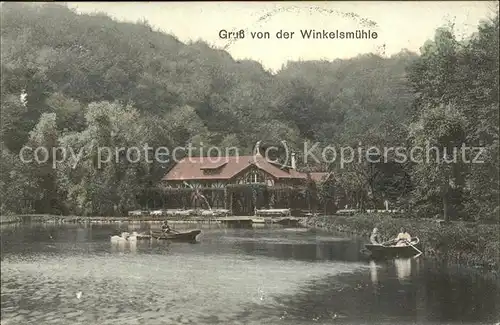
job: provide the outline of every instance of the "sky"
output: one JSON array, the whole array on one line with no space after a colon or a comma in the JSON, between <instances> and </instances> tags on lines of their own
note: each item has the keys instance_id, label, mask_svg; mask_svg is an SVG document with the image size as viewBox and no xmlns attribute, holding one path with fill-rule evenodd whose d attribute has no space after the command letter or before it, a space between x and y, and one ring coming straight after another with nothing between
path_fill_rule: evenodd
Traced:
<instances>
[{"instance_id":1,"label":"sky","mask_svg":"<svg viewBox=\"0 0 500 325\"><path fill-rule=\"evenodd\" d=\"M67 2L68 7L73 8L82 13L103 12L117 20L135 22L145 19L156 29L174 35L182 42L196 41L200 39L215 47L227 50L234 59L250 59L260 62L267 70L278 71L287 61L310 60L329 60L350 58L365 53L376 53L387 57L404 49L417 52L425 41L433 37L435 29L446 24L453 23L458 38L471 34L476 31L479 21L492 15L493 3L486 1L384 2L338 1L332 2L235 2ZM303 39L299 31L308 29L345 32L361 30L377 33L377 39ZM219 34L221 30L233 31L245 30L245 38L236 40L222 39ZM270 39L252 39L250 32L269 32ZM278 39L275 34L281 30L295 33L291 39Z\"/></svg>"}]
</instances>

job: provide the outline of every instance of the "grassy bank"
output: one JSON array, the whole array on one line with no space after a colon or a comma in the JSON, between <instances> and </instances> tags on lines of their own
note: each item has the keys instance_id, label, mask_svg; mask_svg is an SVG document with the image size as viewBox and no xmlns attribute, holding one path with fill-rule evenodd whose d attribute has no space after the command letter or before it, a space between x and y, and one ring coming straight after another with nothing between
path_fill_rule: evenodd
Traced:
<instances>
[{"instance_id":1,"label":"grassy bank","mask_svg":"<svg viewBox=\"0 0 500 325\"><path fill-rule=\"evenodd\" d=\"M416 219L394 218L386 214L358 214L351 216L322 216L312 217L307 220L306 226L331 231L338 231L368 237L374 227L378 228L384 240L388 240L395 237L399 232L400 227L405 227L410 234L420 238L424 254L428 257L434 257L447 262L483 267L496 270L500 270L500 225L494 225L468 224L460 222L441 225L432 220L422 219Z\"/></svg>"},{"instance_id":2,"label":"grassy bank","mask_svg":"<svg viewBox=\"0 0 500 325\"><path fill-rule=\"evenodd\" d=\"M168 219L168 221L180 221L201 222L208 221L212 218L208 216L120 216L95 216L91 217L79 216L43 215L32 214L34 215L16 215L0 216L0 224L25 223L38 223L36 222L45 223L77 223L94 222L101 223L124 222L149 222L154 221L159 222Z\"/></svg>"},{"instance_id":3,"label":"grassy bank","mask_svg":"<svg viewBox=\"0 0 500 325\"><path fill-rule=\"evenodd\" d=\"M0 216L0 224L24 223L37 222L49 222L53 223L62 222L84 222L85 218L78 216L62 216L58 215L38 214L30 214L28 215L12 215Z\"/></svg>"}]
</instances>

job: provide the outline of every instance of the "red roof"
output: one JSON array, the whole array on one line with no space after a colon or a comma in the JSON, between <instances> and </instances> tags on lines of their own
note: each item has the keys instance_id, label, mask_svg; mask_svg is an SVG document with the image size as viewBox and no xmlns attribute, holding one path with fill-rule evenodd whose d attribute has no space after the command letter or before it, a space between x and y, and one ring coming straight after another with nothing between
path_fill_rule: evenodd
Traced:
<instances>
[{"instance_id":1,"label":"red roof","mask_svg":"<svg viewBox=\"0 0 500 325\"><path fill-rule=\"evenodd\" d=\"M307 179L306 174L287 168L281 169L279 165L271 163L261 156L255 156L213 157L187 157L178 162L163 178L164 181L200 180L231 179L247 168L253 165L274 177L278 179ZM212 170L207 174L205 170Z\"/></svg>"}]
</instances>

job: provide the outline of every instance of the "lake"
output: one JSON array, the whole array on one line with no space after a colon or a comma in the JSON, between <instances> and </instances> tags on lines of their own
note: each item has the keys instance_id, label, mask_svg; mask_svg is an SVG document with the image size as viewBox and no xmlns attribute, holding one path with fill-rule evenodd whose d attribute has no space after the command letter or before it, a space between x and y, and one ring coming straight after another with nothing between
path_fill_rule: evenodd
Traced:
<instances>
[{"instance_id":1,"label":"lake","mask_svg":"<svg viewBox=\"0 0 500 325\"><path fill-rule=\"evenodd\" d=\"M1 324L152 324L382 324L493 323L500 322L500 281L463 268L440 266L422 257L377 263L364 260L360 252L364 243L363 239L296 228L265 227L251 228L229 228L219 225L175 224L174 229L202 228L198 243L173 243L155 240L121 244L110 243L110 235L122 231L149 229L150 224L121 224L108 225L44 224L2 226L1 299Z\"/></svg>"}]
</instances>

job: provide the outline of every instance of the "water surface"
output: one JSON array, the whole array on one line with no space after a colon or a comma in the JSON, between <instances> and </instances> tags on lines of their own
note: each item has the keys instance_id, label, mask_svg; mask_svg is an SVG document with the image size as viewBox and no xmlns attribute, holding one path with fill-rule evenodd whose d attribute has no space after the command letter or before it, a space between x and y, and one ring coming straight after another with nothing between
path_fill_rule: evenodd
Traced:
<instances>
[{"instance_id":1,"label":"water surface","mask_svg":"<svg viewBox=\"0 0 500 325\"><path fill-rule=\"evenodd\" d=\"M236 324L336 324L473 323L492 323L500 321L500 286L499 281L465 269L439 267L422 259L402 259L378 264L364 260L359 252L363 245L363 240L301 229L271 228L229 229L214 225L197 225L203 229L199 244L140 241L136 243L111 244L109 234L137 229L147 229L149 225L38 225L2 227L2 273L1 294L2 324ZM175 225L176 229L197 227L191 225Z\"/></svg>"}]
</instances>

